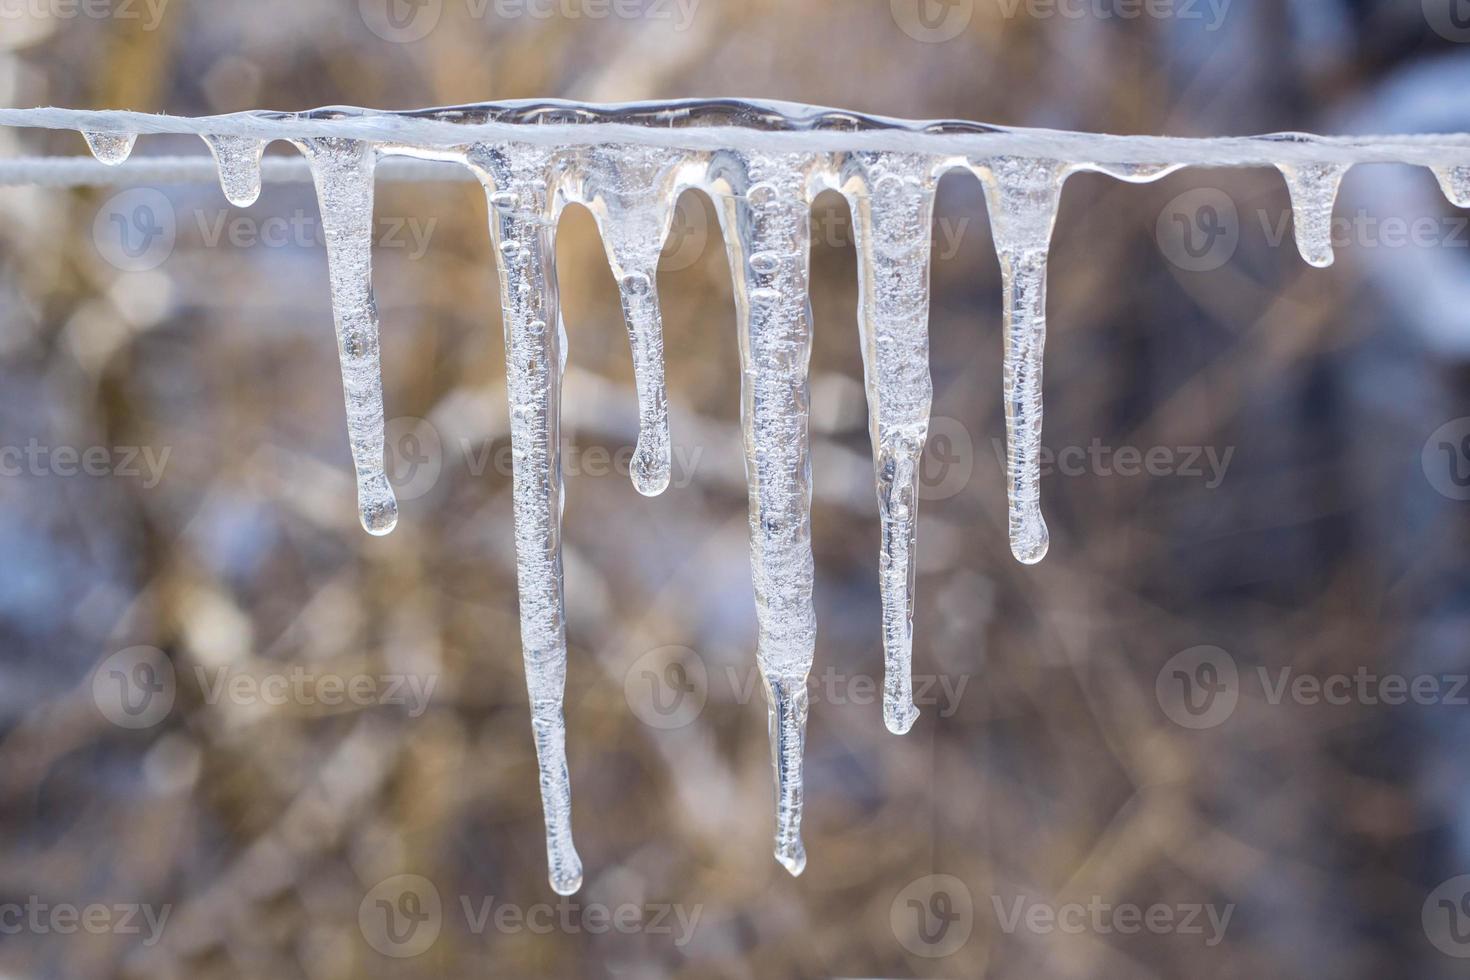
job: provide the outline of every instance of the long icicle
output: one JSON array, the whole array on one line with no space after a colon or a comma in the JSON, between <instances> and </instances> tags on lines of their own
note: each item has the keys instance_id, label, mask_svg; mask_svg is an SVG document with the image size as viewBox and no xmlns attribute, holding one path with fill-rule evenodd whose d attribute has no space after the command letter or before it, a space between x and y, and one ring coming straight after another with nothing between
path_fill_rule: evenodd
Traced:
<instances>
[{"instance_id":1,"label":"long icicle","mask_svg":"<svg viewBox=\"0 0 1470 980\"><path fill-rule=\"evenodd\" d=\"M469 161L486 188L491 238L497 254L505 340L513 464L513 494L522 644L546 831L550 886L559 894L571 895L581 887L582 864L574 845L571 824L571 793L565 742L564 697L567 668L561 530L564 497L560 455L560 398L566 351L555 267L555 232L545 152L529 146L475 146Z\"/></svg>"},{"instance_id":2,"label":"long icicle","mask_svg":"<svg viewBox=\"0 0 1470 980\"><path fill-rule=\"evenodd\" d=\"M1048 550L1049 536L1040 507L1040 460L1043 411L1043 359L1046 331L1045 308L1048 253L1062 187L1070 168L1057 161L999 156L974 165L985 187L995 245L1001 266L1004 301L1004 389L1008 450L1007 464L1010 538L1013 555L1026 565L1040 562Z\"/></svg>"},{"instance_id":3,"label":"long icicle","mask_svg":"<svg viewBox=\"0 0 1470 980\"><path fill-rule=\"evenodd\" d=\"M884 719L889 730L900 735L910 730L919 713L913 701L912 670L913 616L920 465L927 437L932 398L928 330L931 244L935 187L931 157L890 154L858 154L850 159L851 175L842 181L853 215L854 240L858 259L859 319L880 517L880 583L885 664Z\"/></svg>"},{"instance_id":4,"label":"long icicle","mask_svg":"<svg viewBox=\"0 0 1470 980\"><path fill-rule=\"evenodd\" d=\"M804 170L799 160L791 157L727 158L712 170L735 290L742 367L742 424L750 502L752 566L758 621L757 661L766 687L776 792L775 858L793 875L801 874L807 861L801 837L803 756L809 703L808 678L814 658L815 630L810 514L811 505L808 370L811 347L811 314L809 298L809 205Z\"/></svg>"},{"instance_id":5,"label":"long icicle","mask_svg":"<svg viewBox=\"0 0 1470 980\"><path fill-rule=\"evenodd\" d=\"M380 365L379 318L372 287L371 262L373 235L374 174L377 152L370 143L325 137L296 143L309 162L318 195L327 254L352 457L356 471L360 521L371 535L387 535L396 525L399 507L386 473L382 374Z\"/></svg>"}]
</instances>

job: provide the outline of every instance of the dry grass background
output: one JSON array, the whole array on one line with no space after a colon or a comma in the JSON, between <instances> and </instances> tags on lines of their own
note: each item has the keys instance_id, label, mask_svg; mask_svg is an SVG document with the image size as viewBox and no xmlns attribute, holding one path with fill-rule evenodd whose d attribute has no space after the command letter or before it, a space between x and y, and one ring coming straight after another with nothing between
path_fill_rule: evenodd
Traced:
<instances>
[{"instance_id":1,"label":"dry grass background","mask_svg":"<svg viewBox=\"0 0 1470 980\"><path fill-rule=\"evenodd\" d=\"M170 911L161 937L0 927L0 970L13 977L1058 977L1453 977L1464 968L1430 944L1420 914L1431 889L1470 868L1462 707L1270 704L1255 672L1464 674L1464 505L1435 494L1419 463L1426 438L1470 404L1463 359L1415 330L1416 309L1368 273L1388 250L1347 247L1332 271L1312 271L1253 222L1288 207L1278 176L1191 170L1146 188L1081 176L1068 185L1054 247L1047 374L1047 446L1207 447L1234 455L1218 488L1190 476L1051 475L1042 485L1053 549L1040 567L1016 565L1005 544L998 275L977 183L945 179L932 319L935 414L946 419L922 520L915 671L963 693L897 738L863 697L816 695L807 750L807 874L793 881L770 857L771 791L763 705L745 697L755 635L737 435L738 377L728 273L705 200L683 202L692 239L661 278L676 440L692 472L664 497L647 501L595 461L632 445L631 370L614 288L588 215L569 213L558 246L573 369L565 395L579 471L569 477L565 533L571 670L566 693L576 832L588 875L568 928L473 927L460 904L548 905L541 818L519 651L508 474L476 463L505 453L503 350L483 202L470 184L380 185L378 216L419 220L428 248L380 247L376 263L389 417L427 418L441 441L440 476L381 541L357 527L321 247L206 247L202 229L230 212L216 188L166 187L180 241L158 270L124 273L102 259L91 229L112 191L0 190L0 444L167 448L164 479L25 477L0 479L0 708L0 904L143 903ZM901 3L701 2L686 31L654 18L503 17L447 0L438 27L414 44L375 37L351 2L169 0L157 31L118 17L0 20L0 102L199 113L341 104L398 108L525 96L612 100L724 95L779 98L899 115L1182 135L1347 127L1378 91L1421 63L1470 55L1432 32L1417 3L1233 4L1215 32L1190 19L1065 18L978 0L955 40L921 44L902 31ZM817 667L860 685L881 676L876 519L862 402L846 207L825 197L815 208ZM428 709L210 703L197 669L250 675L414 676L437 684ZM1161 255L1155 223L1176 196L1204 185L1226 191L1242 213L1240 251L1220 270L1184 272ZM1004 929L1017 895L1037 904L1231 909L1222 943L1191 933ZM141 732L111 725L93 703L91 673L105 657L139 644L164 650L179 680L168 717ZM1154 682L1175 653L1207 643L1230 652L1243 678L1234 715L1198 732L1169 721ZM365 896L398 874L421 875L444 902L439 938L416 957L382 957L359 928ZM707 673L707 705L694 723L669 731L646 725L625 696L649 650L692 649ZM905 900L951 875L974 909L967 938L945 957L904 930ZM632 904L699 914L691 935L589 930L587 907ZM243 216L316 215L309 187L274 186ZM1 133L3 152L82 152L75 136ZM1352 174L1344 199L1372 210L1383 170ZM1435 216L1456 217L1423 175L1401 176Z\"/></svg>"}]
</instances>

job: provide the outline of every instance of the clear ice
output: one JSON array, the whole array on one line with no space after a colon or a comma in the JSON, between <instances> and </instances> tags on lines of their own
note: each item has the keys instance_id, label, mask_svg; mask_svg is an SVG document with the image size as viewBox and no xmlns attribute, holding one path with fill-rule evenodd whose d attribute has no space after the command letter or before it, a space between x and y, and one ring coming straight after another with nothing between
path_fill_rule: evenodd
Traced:
<instances>
[{"instance_id":1,"label":"clear ice","mask_svg":"<svg viewBox=\"0 0 1470 980\"><path fill-rule=\"evenodd\" d=\"M1279 167L1288 187L1294 216L1293 221L1296 240L1303 259L1314 267L1325 268L1333 265L1334 257L1332 241L1333 210L1342 180L1349 168L1348 165L1308 164L1304 165L1283 165Z\"/></svg>"},{"instance_id":2,"label":"clear ice","mask_svg":"<svg viewBox=\"0 0 1470 980\"><path fill-rule=\"evenodd\" d=\"M260 194L262 153L268 139L290 139L308 160L321 208L361 522L374 535L393 530L398 508L385 471L378 315L370 282L374 181L379 157L402 156L459 164L483 184L498 267L506 349L522 643L545 822L550 883L562 895L579 889L583 869L573 842L564 703L567 663L561 540L560 398L567 348L554 267L556 225L566 204L581 203L593 213L618 287L633 361L640 424L631 477L639 493L655 496L670 483L671 441L656 270L679 194L693 188L709 195L719 215L735 290L759 668L765 684L775 785L775 855L793 875L807 862L801 838L803 753L815 643L808 382L811 345L809 205L816 194L829 189L845 195L853 215L859 284L858 323L864 366L879 515L885 725L896 734L908 731L917 719L911 680L919 473L932 402L928 332L931 238L937 180L949 171L968 170L982 181L1002 274L1009 531L1013 555L1024 564L1042 560L1050 542L1039 499L1047 261L1064 182L1071 173L1091 169L1131 183L1155 180L1186 165L1275 166L1287 180L1300 253L1314 267L1332 263L1332 210L1343 175L1355 162L1402 162L1429 167L1452 203L1470 208L1470 137L1326 138L1297 134L1205 141L1001 129L963 122L912 123L787 104L712 101L598 107L551 102L469 106L401 114L337 108L302 114L252 113L195 121L153 116L0 109L0 123L80 130L97 159L112 166L126 161L139 131L196 133L208 144L229 202L248 207Z\"/></svg>"},{"instance_id":3,"label":"clear ice","mask_svg":"<svg viewBox=\"0 0 1470 980\"><path fill-rule=\"evenodd\" d=\"M262 189L261 164L265 143L255 138L236 136L205 136L204 140L216 161L223 191L228 201L238 207L249 207L257 201Z\"/></svg>"},{"instance_id":4,"label":"clear ice","mask_svg":"<svg viewBox=\"0 0 1470 980\"><path fill-rule=\"evenodd\" d=\"M309 162L320 203L347 416L350 447L357 478L359 515L363 528L373 535L386 535L397 525L398 505L386 472L383 391L380 363L379 318L372 287L371 260L373 225L374 174L378 151L368 142L333 138L298 140L297 145Z\"/></svg>"},{"instance_id":5,"label":"clear ice","mask_svg":"<svg viewBox=\"0 0 1470 980\"><path fill-rule=\"evenodd\" d=\"M96 159L105 164L115 166L125 162L130 156L137 138L136 134L101 132L84 132L82 134L88 146Z\"/></svg>"}]
</instances>

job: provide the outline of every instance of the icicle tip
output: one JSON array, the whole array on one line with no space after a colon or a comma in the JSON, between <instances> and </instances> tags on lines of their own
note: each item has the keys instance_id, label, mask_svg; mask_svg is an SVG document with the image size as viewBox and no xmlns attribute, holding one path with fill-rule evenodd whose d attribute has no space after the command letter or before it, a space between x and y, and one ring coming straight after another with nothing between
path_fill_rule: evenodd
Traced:
<instances>
[{"instance_id":1,"label":"icicle tip","mask_svg":"<svg viewBox=\"0 0 1470 980\"><path fill-rule=\"evenodd\" d=\"M775 852L776 860L794 877L799 877L805 869L807 860L804 845L798 840L784 848L779 846Z\"/></svg>"},{"instance_id":2,"label":"icicle tip","mask_svg":"<svg viewBox=\"0 0 1470 980\"><path fill-rule=\"evenodd\" d=\"M892 705L885 705L884 714L885 725L891 733L900 735L907 734L912 728L921 713L916 706L911 703L901 703Z\"/></svg>"}]
</instances>

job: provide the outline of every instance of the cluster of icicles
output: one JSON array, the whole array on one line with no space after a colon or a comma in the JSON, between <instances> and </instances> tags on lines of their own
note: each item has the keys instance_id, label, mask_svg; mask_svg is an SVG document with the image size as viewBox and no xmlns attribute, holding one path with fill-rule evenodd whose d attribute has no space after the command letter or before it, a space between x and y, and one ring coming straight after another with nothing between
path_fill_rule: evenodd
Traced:
<instances>
[{"instance_id":1,"label":"cluster of icicles","mask_svg":"<svg viewBox=\"0 0 1470 980\"><path fill-rule=\"evenodd\" d=\"M1431 166L1452 202L1470 207L1470 143L1463 137L1400 137L1383 144L1292 135L1227 141L1176 141L1008 130L967 123L911 123L806 107L726 101L596 108L555 103L488 105L399 114L337 109L298 115L255 113L193 121L148 116L148 131L195 132L209 143L228 200L248 207L260 194L262 153L268 137L290 139L309 162L320 201L362 525L375 536L393 530L399 511L385 469L379 329L370 265L375 163L387 154L450 162L467 167L486 189L504 313L522 638L545 820L551 886L564 895L579 889L583 870L573 842L562 700L567 666L560 539L559 397L567 351L554 266L556 221L567 203L583 203L595 217L619 286L634 363L641 425L631 475L638 492L655 496L670 484L671 448L656 276L678 194L695 187L715 201L726 242L737 304L753 574L759 624L757 659L766 686L776 787L775 856L793 875L802 872L802 762L815 637L807 378L812 321L809 303L809 204L824 189L838 190L851 205L859 270L859 315L880 516L885 723L898 734L914 725L911 657L919 467L932 403L927 331L932 220L937 179L950 170L968 169L983 181L1003 277L1005 404L1010 535L1014 556L1025 564L1040 561L1049 547L1039 496L1047 255L1063 183L1073 173L1091 169L1132 183L1153 180L1191 163L1277 165L1289 186L1300 253L1314 267L1331 264L1332 210L1340 182L1353 162L1408 162ZM114 165L127 159L137 135L110 127L83 133L97 159ZM102 113L39 121L0 109L0 123L76 128L79 117L107 121ZM332 123L357 124L354 136L334 133Z\"/></svg>"}]
</instances>

